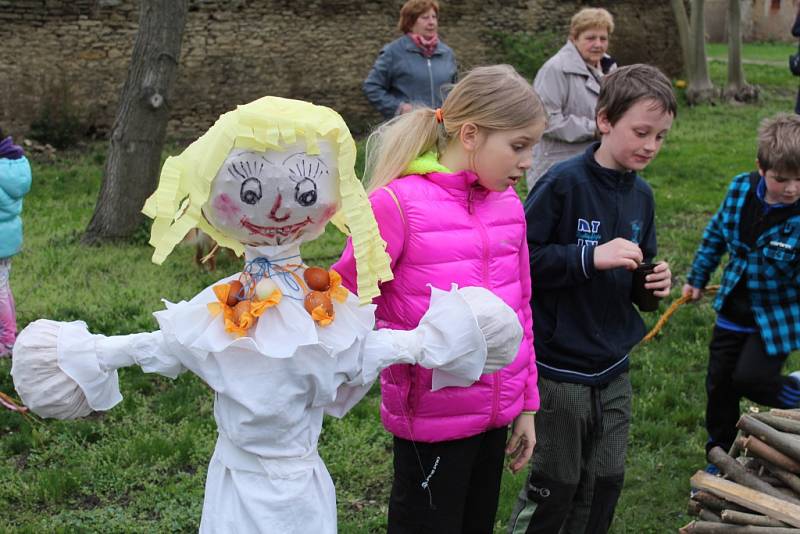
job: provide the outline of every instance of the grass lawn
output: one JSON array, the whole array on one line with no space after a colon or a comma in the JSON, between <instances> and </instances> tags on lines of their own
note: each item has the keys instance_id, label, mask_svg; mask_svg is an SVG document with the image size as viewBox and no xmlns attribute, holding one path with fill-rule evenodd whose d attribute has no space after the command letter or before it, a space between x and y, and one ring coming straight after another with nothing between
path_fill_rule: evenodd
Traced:
<instances>
[{"instance_id":1,"label":"grass lawn","mask_svg":"<svg viewBox=\"0 0 800 534\"><path fill-rule=\"evenodd\" d=\"M211 391L188 373L173 381L126 368L119 373L124 401L111 411L76 421L33 424L11 412L0 410L0 532L192 532L199 525L205 470L215 439ZM160 299L183 300L241 266L222 254L217 273L205 273L192 263L193 249L179 248L160 268L151 263L146 231L129 244L88 248L77 242L91 215L100 184L105 147L96 146L82 153L63 153L54 162L34 162L34 187L24 204L25 250L13 260L12 285L17 300L20 329L33 319L85 320L94 333L117 334L156 329L151 313L163 306ZM635 394L625 487L612 530L616 533L672 532L690 520L685 513L689 477L703 465L704 372L707 346L714 315L708 302L680 310L656 340L633 351L631 371ZM661 154L644 174L656 193L660 259L669 260L680 288L705 224L718 205L732 176L754 167L756 127L762 118L793 109L797 82L784 67L747 64L745 70L750 82L762 84L763 102L750 106L715 105L690 109L683 106ZM327 419L319 449L337 485L340 531L346 534L385 531L386 502L391 478L391 439L378 422L378 393L377 388L343 420ZM331 227L322 239L305 247L306 263L330 264L342 249L343 237ZM525 476L505 473L496 532L502 531ZM770 60L790 53L788 45L745 45L746 57ZM0 360L0 391L13 393L9 360ZM718 85L724 82L725 63L712 61L711 74ZM647 314L646 321L653 325L658 314ZM800 362L794 354L789 366L796 369Z\"/></svg>"},{"instance_id":2,"label":"grass lawn","mask_svg":"<svg viewBox=\"0 0 800 534\"><path fill-rule=\"evenodd\" d=\"M788 56L797 52L797 45L793 43L763 42L765 43L747 43L743 44L742 57L746 60L780 62L788 69ZM728 51L728 47L727 43L706 43L706 50L708 57L721 58L727 58Z\"/></svg>"}]
</instances>

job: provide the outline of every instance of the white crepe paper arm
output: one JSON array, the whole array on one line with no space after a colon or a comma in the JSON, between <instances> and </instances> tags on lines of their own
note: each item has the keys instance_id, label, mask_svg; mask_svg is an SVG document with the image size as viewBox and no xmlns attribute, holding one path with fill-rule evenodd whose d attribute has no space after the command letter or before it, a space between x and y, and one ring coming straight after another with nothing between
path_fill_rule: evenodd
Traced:
<instances>
[{"instance_id":1,"label":"white crepe paper arm","mask_svg":"<svg viewBox=\"0 0 800 534\"><path fill-rule=\"evenodd\" d=\"M90 334L85 323L81 321L65 323L48 320L38 320L28 325L20 334L14 348L11 374L16 388L26 406L42 417L69 419L85 416L95 410L107 410L122 401L116 368L138 364L147 372L156 372L173 378L183 370L178 360L170 356L160 332L108 337Z\"/></svg>"},{"instance_id":2,"label":"white crepe paper arm","mask_svg":"<svg viewBox=\"0 0 800 534\"><path fill-rule=\"evenodd\" d=\"M472 287L458 289L454 283L449 293L432 287L430 307L421 320L418 327L410 331L384 329L371 332L365 341L361 377L365 383L374 380L382 369L396 363L416 364L434 370L432 389L436 390L448 386L467 386L479 379L481 374L497 371L512 361L516 355L522 338L522 329L514 311L500 299L484 288Z\"/></svg>"}]
</instances>

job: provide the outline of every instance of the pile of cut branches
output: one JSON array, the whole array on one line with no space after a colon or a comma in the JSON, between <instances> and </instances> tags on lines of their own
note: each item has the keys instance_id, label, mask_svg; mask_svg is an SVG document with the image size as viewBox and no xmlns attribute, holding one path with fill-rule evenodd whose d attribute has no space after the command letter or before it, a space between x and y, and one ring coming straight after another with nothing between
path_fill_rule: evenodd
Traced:
<instances>
[{"instance_id":1,"label":"pile of cut branches","mask_svg":"<svg viewBox=\"0 0 800 534\"><path fill-rule=\"evenodd\" d=\"M720 533L769 534L800 533L800 410L775 410L764 413L754 413L743 415L738 422L739 434L729 454L717 446L708 453L708 460L719 468L721 475L715 476L699 470L690 480L695 491L689 501L689 513L698 518L682 528L681 533L711 534Z\"/></svg>"}]
</instances>

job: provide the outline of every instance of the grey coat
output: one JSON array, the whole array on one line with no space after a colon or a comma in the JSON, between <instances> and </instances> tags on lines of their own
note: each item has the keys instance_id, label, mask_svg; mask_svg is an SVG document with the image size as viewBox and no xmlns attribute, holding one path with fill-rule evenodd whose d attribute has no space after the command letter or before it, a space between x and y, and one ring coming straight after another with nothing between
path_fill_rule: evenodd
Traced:
<instances>
[{"instance_id":1,"label":"grey coat","mask_svg":"<svg viewBox=\"0 0 800 534\"><path fill-rule=\"evenodd\" d=\"M401 103L423 104L432 108L441 107L443 99L441 91L442 85L455 82L457 70L455 58L452 50L440 40L433 55L430 59L423 56L420 50L408 36L404 35L383 47L363 85L363 90L370 103L387 119L393 117Z\"/></svg>"},{"instance_id":2,"label":"grey coat","mask_svg":"<svg viewBox=\"0 0 800 534\"><path fill-rule=\"evenodd\" d=\"M540 97L548 114L548 124L541 141L533 149L533 164L527 175L528 190L554 164L581 153L594 141L596 128L595 117L595 110L600 88L599 79L591 71L572 42L568 42L539 69L533 83L534 89ZM616 64L607 56L604 63L608 65L606 72L616 69Z\"/></svg>"}]
</instances>

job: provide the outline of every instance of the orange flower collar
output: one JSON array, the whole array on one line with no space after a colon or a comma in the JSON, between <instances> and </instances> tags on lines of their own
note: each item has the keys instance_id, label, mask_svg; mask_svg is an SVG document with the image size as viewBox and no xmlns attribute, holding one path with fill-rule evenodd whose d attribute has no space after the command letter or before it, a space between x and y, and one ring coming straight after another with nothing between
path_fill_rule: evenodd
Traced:
<instances>
[{"instance_id":1,"label":"orange flower collar","mask_svg":"<svg viewBox=\"0 0 800 534\"><path fill-rule=\"evenodd\" d=\"M279 304L284 295L270 277L263 278L256 284L249 273L242 273L239 279L212 287L218 301L207 304L210 313L214 316L223 313L225 331L237 337L245 336L256 323L258 319L266 310ZM335 315L332 301L345 302L349 292L341 284L341 276L334 270L327 271L317 267L308 267L304 273L304 282L292 271L286 271L294 277L305 294L304 306L315 322L321 326L327 326L333 322Z\"/></svg>"}]
</instances>

